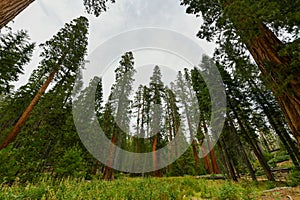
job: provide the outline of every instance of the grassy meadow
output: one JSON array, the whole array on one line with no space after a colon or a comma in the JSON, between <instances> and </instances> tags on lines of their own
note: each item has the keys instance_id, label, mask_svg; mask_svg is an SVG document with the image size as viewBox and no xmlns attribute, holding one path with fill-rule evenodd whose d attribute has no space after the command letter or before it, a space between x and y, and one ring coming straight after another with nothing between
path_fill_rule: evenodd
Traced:
<instances>
[{"instance_id":1,"label":"grassy meadow","mask_svg":"<svg viewBox=\"0 0 300 200\"><path fill-rule=\"evenodd\" d=\"M155 200L160 199L164 200L177 199L258 199L265 199L263 190L268 190L277 187L285 186L284 183L264 181L257 182L241 181L238 183L222 180L211 180L197 179L193 177L163 178L132 178L126 177L120 178L114 181L107 181L99 180L95 178L91 180L77 179L72 179L68 178L60 180L49 178L42 178L38 183L20 183L17 181L12 185L1 185L0 192L0 200L21 199L81 199L125 199L137 199L146 200L151 199ZM268 196L275 199L277 194L280 200L280 192L271 192ZM295 197L300 197L298 192Z\"/></svg>"}]
</instances>

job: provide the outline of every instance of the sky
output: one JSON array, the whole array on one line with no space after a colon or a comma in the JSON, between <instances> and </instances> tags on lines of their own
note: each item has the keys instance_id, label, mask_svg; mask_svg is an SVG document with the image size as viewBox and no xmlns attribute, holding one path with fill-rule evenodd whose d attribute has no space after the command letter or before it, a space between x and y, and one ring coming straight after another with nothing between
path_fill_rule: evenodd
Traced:
<instances>
[{"instance_id":1,"label":"sky","mask_svg":"<svg viewBox=\"0 0 300 200\"><path fill-rule=\"evenodd\" d=\"M203 49L205 54L212 55L215 47L213 43L209 43L196 37L198 31L201 24L201 19L185 13L185 7L180 6L180 0L119 0L114 4L108 4L109 8L107 12L102 14L98 17L90 15L85 12L82 0L37 0L15 18L13 23L8 24L16 31L22 29L28 30L31 40L39 44L43 43L56 33L66 23L80 16L86 16L89 20L90 24L89 31L89 37L88 56L99 49L99 46L117 36L128 31L146 28L155 28L169 30L183 35L198 45ZM155 58L153 64L170 65L170 63L182 63L184 66L184 61L180 60L178 56L173 57L168 53L165 52L159 55L162 51L154 51L150 49L134 53L142 70L138 70L140 76L135 79L142 82L150 78L151 71L145 66L149 66L149 62L144 62L150 58ZM41 59L39 57L40 50L37 46L31 62L25 69L25 73L15 85L18 87L26 83L33 69L37 67ZM113 79L111 75L113 67L107 73L107 79L102 82L107 81L107 86L111 84ZM177 74L166 70L161 70L172 78ZM117 65L118 58L122 55L116 55L114 60L111 61L111 65ZM124 47L130 43L121 41L119 44ZM179 41L174 38L173 43L179 44L185 41ZM118 46L111 48L116 50ZM192 54L194 49L190 49ZM145 36L137 36L140 38ZM169 62L165 62L168 58ZM91 61L88 57L87 60Z\"/></svg>"}]
</instances>

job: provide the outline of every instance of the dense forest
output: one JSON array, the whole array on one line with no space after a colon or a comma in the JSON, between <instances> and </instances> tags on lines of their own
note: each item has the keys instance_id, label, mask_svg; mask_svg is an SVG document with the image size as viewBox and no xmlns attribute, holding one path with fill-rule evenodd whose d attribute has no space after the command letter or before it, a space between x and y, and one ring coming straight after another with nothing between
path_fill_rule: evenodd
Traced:
<instances>
[{"instance_id":1,"label":"dense forest","mask_svg":"<svg viewBox=\"0 0 300 200\"><path fill-rule=\"evenodd\" d=\"M95 76L86 87L77 79L84 69L87 57L89 25L88 18L81 16L66 24L51 38L42 44L37 44L31 40L27 30L12 31L7 25L17 15L35 1L21 0L1 0L0 5L0 138L0 199L42 199L83 199L181 199L185 197L232 199L255 199L257 194L253 194L246 188L251 186L252 190L270 189L279 185L297 187L300 182L300 54L299 44L300 1L276 1L224 0L220 1L180 0L181 5L186 7L186 12L200 17L204 20L197 36L208 41L214 41L217 45L213 58L203 54L201 63L194 67L182 66L175 79L168 84L163 81L163 74L159 65L153 65L149 83L134 87L136 73L134 52L124 52L114 69L114 82L111 87L108 99L104 98L102 77ZM16 89L14 84L24 72L36 48L41 48L39 65L34 69L27 83ZM113 8L115 1L101 0L83 0L87 12L101 18L101 13L107 11L107 3ZM222 85L227 107L217 110L212 106L219 103L217 98L212 95L212 90L217 90L218 84ZM112 145L106 148L98 144L93 124L97 124ZM118 156L118 148L144 156L149 154L151 159L145 159L141 163L141 156L130 158ZM215 85L208 84L206 78L214 78L215 69L223 77L221 82L215 81ZM122 171L115 167L117 159L130 170ZM93 152L98 151L107 156L103 164ZM222 132L216 133L213 127L217 122L222 123ZM92 144L93 151L82 141L83 137ZM78 123L86 135L78 134ZM90 196L86 184L90 184ZM30 191L26 195L26 186ZM73 91L78 91L76 98ZM159 188L160 183L165 190ZM55 191L52 195L50 187ZM124 192L118 196L118 191Z\"/></svg>"}]
</instances>

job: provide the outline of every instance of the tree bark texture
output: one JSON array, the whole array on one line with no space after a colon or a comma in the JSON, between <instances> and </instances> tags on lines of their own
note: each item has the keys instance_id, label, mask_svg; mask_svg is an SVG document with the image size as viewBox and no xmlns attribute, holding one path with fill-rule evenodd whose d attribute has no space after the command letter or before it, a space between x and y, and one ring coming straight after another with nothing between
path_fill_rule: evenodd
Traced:
<instances>
[{"instance_id":1,"label":"tree bark texture","mask_svg":"<svg viewBox=\"0 0 300 200\"><path fill-rule=\"evenodd\" d=\"M0 3L0 29L1 29L5 26L11 21L21 12L26 8L32 3L35 1L33 0L1 0Z\"/></svg>"},{"instance_id":2,"label":"tree bark texture","mask_svg":"<svg viewBox=\"0 0 300 200\"><path fill-rule=\"evenodd\" d=\"M263 25L259 25L259 35L250 40L245 38L244 40L248 49L264 76L267 80L270 85L273 92L276 97L278 102L290 128L300 147L300 70L299 66L295 72L292 72L288 69L292 62L289 57L285 56L279 56L279 50L284 46L282 43L270 29Z\"/></svg>"}]
</instances>

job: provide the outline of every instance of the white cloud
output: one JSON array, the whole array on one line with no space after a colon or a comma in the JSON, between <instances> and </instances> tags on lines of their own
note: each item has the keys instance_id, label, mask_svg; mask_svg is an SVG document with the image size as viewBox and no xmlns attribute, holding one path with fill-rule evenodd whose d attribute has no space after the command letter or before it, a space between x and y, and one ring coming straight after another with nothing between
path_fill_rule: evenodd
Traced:
<instances>
[{"instance_id":1,"label":"white cloud","mask_svg":"<svg viewBox=\"0 0 300 200\"><path fill-rule=\"evenodd\" d=\"M210 55L212 55L214 45L199 39L195 36L200 26L201 20L194 16L185 14L185 8L179 5L180 1L168 0L119 0L114 4L109 5L109 10L98 18L88 15L84 11L82 0L37 0L24 11L15 19L15 23L10 24L14 30L23 29L28 30L32 40L39 44L47 40L59 30L64 24L81 15L87 16L90 21L89 50L90 54L97 46L118 33L138 28L147 27L158 27L173 30L183 34L196 42ZM33 69L37 67L39 60L39 48L36 49L32 62L27 66L25 75L21 77L19 82L15 85L19 86L27 82L29 76Z\"/></svg>"}]
</instances>

